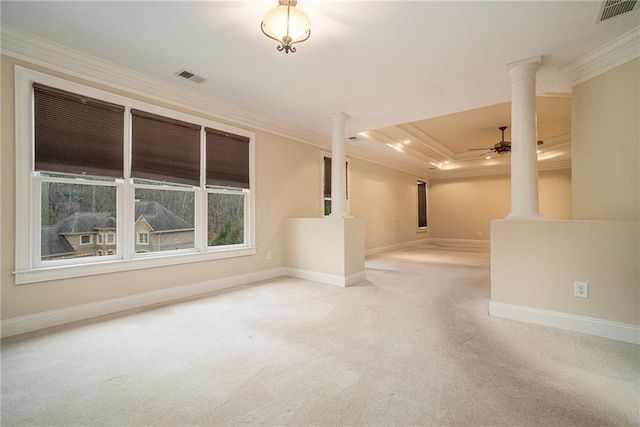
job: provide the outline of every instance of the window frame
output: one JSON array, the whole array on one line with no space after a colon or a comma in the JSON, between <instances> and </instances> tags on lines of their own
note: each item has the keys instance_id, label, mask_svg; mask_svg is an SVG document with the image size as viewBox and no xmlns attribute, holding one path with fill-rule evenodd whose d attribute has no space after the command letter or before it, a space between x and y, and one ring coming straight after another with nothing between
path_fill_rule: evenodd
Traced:
<instances>
[{"instance_id":1,"label":"window frame","mask_svg":"<svg viewBox=\"0 0 640 427\"><path fill-rule=\"evenodd\" d=\"M425 179L417 178L416 181L416 227L418 232L425 232L429 230L428 223L429 225L428 216L428 181ZM423 226L420 225L420 193L421 183L424 187L425 196L425 209L424 216L426 224Z\"/></svg>"},{"instance_id":2,"label":"window frame","mask_svg":"<svg viewBox=\"0 0 640 427\"><path fill-rule=\"evenodd\" d=\"M15 95L16 198L16 234L24 238L16 239L15 284L21 284L162 266L252 255L256 255L255 133L250 131L155 105L15 65L14 87ZM34 82L93 98L125 106L124 139L124 179L111 181L97 181L80 177L67 180L75 184L110 185L116 186L117 210L117 226L115 236L116 251L101 257L96 256L63 260L41 260L40 249L40 233L41 183L54 178L39 176L39 172L34 172L34 140L33 91L32 86ZM135 255L134 206L135 185L130 175L131 154L131 109L136 109L178 120L200 124L202 128L200 142L200 186L191 188L195 190L194 224L194 249L162 252L140 256ZM249 138L249 168L250 182L245 199L245 223L245 244L240 246L208 247L206 243L206 200L207 190L204 184L205 164L205 126ZM157 101L172 105L171 99L158 99ZM100 83L85 78L91 85Z\"/></svg>"},{"instance_id":3,"label":"window frame","mask_svg":"<svg viewBox=\"0 0 640 427\"><path fill-rule=\"evenodd\" d=\"M325 182L325 157L332 158L332 153L323 151L320 154L320 196L321 194L320 208L321 216L325 218L331 216L325 214L325 203L327 200L331 202L331 197L327 198L324 196L325 192L324 184ZM349 157L345 157L346 167L346 173L345 177L346 185L346 214L351 216L350 206L351 182L350 176L351 178L350 164L351 162ZM333 168L333 161L332 166Z\"/></svg>"}]
</instances>

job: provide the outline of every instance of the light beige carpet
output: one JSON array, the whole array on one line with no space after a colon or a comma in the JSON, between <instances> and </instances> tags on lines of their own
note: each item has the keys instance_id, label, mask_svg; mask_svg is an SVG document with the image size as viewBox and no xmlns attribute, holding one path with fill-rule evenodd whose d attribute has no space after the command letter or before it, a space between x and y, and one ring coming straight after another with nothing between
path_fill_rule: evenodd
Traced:
<instances>
[{"instance_id":1,"label":"light beige carpet","mask_svg":"<svg viewBox=\"0 0 640 427\"><path fill-rule=\"evenodd\" d=\"M509 425L574 426L636 425L640 424L640 347L612 340L489 317L489 251L427 245L375 256L367 261L367 281L346 289L290 278L282 278L184 302L6 339L2 342L2 426L37 425L176 425Z\"/></svg>"}]
</instances>

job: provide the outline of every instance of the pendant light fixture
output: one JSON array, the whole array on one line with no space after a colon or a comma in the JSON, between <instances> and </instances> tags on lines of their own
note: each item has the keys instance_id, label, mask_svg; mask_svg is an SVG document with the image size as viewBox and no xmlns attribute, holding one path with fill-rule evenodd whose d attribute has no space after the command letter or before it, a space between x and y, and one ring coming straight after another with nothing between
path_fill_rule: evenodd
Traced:
<instances>
[{"instance_id":1,"label":"pendant light fixture","mask_svg":"<svg viewBox=\"0 0 640 427\"><path fill-rule=\"evenodd\" d=\"M261 24L261 31L268 37L280 43L277 47L278 52L284 50L287 55L290 51L295 53L297 49L293 45L307 40L310 36L310 20L308 15L303 11L297 8L297 0L278 0L279 5L266 13Z\"/></svg>"}]
</instances>

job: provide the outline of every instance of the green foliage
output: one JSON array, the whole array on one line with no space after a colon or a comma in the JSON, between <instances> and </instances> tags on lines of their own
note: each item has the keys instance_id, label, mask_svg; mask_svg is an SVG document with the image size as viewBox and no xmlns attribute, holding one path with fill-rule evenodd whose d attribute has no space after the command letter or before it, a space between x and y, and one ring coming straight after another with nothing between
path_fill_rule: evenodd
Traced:
<instances>
[{"instance_id":1,"label":"green foliage","mask_svg":"<svg viewBox=\"0 0 640 427\"><path fill-rule=\"evenodd\" d=\"M325 199L324 202L324 215L327 216L331 214L331 199Z\"/></svg>"},{"instance_id":2,"label":"green foliage","mask_svg":"<svg viewBox=\"0 0 640 427\"><path fill-rule=\"evenodd\" d=\"M234 228L230 222L226 222L222 228L214 237L211 241L210 246L221 246L226 245L239 244L243 243L243 224L236 225Z\"/></svg>"}]
</instances>

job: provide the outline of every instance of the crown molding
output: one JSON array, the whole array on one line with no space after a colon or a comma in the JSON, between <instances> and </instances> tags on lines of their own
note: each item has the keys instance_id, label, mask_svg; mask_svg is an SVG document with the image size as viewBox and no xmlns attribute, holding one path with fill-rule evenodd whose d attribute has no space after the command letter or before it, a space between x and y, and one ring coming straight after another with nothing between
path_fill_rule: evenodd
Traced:
<instances>
[{"instance_id":1,"label":"crown molding","mask_svg":"<svg viewBox=\"0 0 640 427\"><path fill-rule=\"evenodd\" d=\"M589 53L575 60L562 69L572 78L572 85L575 86L599 75L636 58L640 57L640 26L639 26Z\"/></svg>"},{"instance_id":2,"label":"crown molding","mask_svg":"<svg viewBox=\"0 0 640 427\"><path fill-rule=\"evenodd\" d=\"M488 167L466 168L443 170L429 170L429 178L433 180L464 178L469 178L485 176L504 175L511 175L511 168L510 164L505 165ZM566 159L562 160L553 160L543 161L538 163L538 170L541 171L567 169L571 169L572 165L570 159Z\"/></svg>"},{"instance_id":3,"label":"crown molding","mask_svg":"<svg viewBox=\"0 0 640 427\"><path fill-rule=\"evenodd\" d=\"M287 138L319 147L330 147L330 138L243 110L232 105L223 103L164 81L72 49L7 25L2 25L0 54L4 55L71 76L89 81L156 101L166 103L198 113L205 116L211 116L253 129L266 131Z\"/></svg>"}]
</instances>

